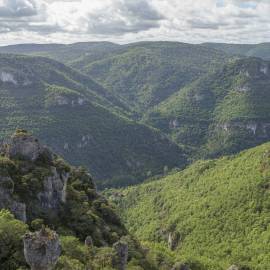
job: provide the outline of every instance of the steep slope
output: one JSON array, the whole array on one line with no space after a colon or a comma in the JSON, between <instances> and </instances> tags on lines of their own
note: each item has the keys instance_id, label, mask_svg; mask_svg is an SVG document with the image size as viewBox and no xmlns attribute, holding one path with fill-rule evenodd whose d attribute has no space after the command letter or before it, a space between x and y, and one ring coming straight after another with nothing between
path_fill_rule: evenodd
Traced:
<instances>
[{"instance_id":1,"label":"steep slope","mask_svg":"<svg viewBox=\"0 0 270 270\"><path fill-rule=\"evenodd\" d=\"M140 240L153 242L153 247L169 247L172 251L171 255L176 257L178 261L186 262L190 265L192 270L224 270L234 263L240 267L231 269L241 269L264 270L269 268L270 261L269 244L270 239L269 214L270 199L269 194L270 164L270 144L268 143L246 151L235 156L223 158L217 160L199 161L182 171L168 176L158 181L108 193L107 195L117 203L123 219L130 232L135 234Z\"/></svg>"},{"instance_id":2,"label":"steep slope","mask_svg":"<svg viewBox=\"0 0 270 270\"><path fill-rule=\"evenodd\" d=\"M89 98L94 102L106 107L119 111L123 113L128 113L128 109L124 104L120 102L118 98L91 79L71 68L62 64L62 63L42 57L35 57L7 54L0 54L0 81L2 85L6 84L7 86L20 88L21 87L27 88L30 94L37 89L45 85L49 86L64 87L75 91L80 92L82 99L83 95Z\"/></svg>"},{"instance_id":3,"label":"steep slope","mask_svg":"<svg viewBox=\"0 0 270 270\"><path fill-rule=\"evenodd\" d=\"M269 105L270 97L270 63L257 58L248 58L245 59L233 61L217 71L210 73L184 88L174 95L152 110L145 119L146 122L153 125L170 134L178 142L199 149L205 155L216 156L230 153L234 153L246 148L257 145L270 139L270 109Z\"/></svg>"},{"instance_id":4,"label":"steep slope","mask_svg":"<svg viewBox=\"0 0 270 270\"><path fill-rule=\"evenodd\" d=\"M198 45L194 45L174 42L142 42L127 45L121 50L98 61L83 64L76 63L75 67L79 68L82 72L97 79L101 84L114 93L123 98L130 107L135 108L140 112L146 110L150 107L159 103L171 95L177 90L201 75L224 62L227 56L224 53Z\"/></svg>"},{"instance_id":5,"label":"steep slope","mask_svg":"<svg viewBox=\"0 0 270 270\"><path fill-rule=\"evenodd\" d=\"M1 145L0 164L0 268L4 270L28 269L23 258L22 237L28 229L36 230L45 225L55 229L61 237L62 252L56 270L111 269L120 269L119 264L132 267L139 267L139 269L156 269L146 258L146 254L137 242L128 233L112 207L105 198L98 194L91 177L84 169L72 167L42 144L34 137L23 130L19 130L9 139L7 144ZM47 252L42 243L38 245L27 246L29 251L32 247L33 251L31 260L39 261L44 256L59 256L53 253L54 249L50 246L52 252ZM44 229L38 234L31 234L36 237L40 236L42 242L46 236L49 240L56 236L50 230ZM8 210L18 219L15 220ZM125 251L124 255L120 254L120 250ZM30 233L25 237L29 239ZM35 250L39 246L39 250Z\"/></svg>"},{"instance_id":6,"label":"steep slope","mask_svg":"<svg viewBox=\"0 0 270 270\"><path fill-rule=\"evenodd\" d=\"M252 44L236 44L216 43L204 43L201 45L211 48L223 51L229 54L234 55L242 55L250 57L259 57L266 60L270 60L270 43Z\"/></svg>"},{"instance_id":7,"label":"steep slope","mask_svg":"<svg viewBox=\"0 0 270 270\"><path fill-rule=\"evenodd\" d=\"M132 121L116 113L124 110L121 102L96 83L77 72L57 62L44 58L23 56L1 55L0 60L0 117L1 121L0 136L2 138L12 133L14 129L18 127L25 128L32 131L74 165L83 165L90 169L92 174L101 186L107 180L107 185L124 185L136 180L141 180L152 174L162 173L165 165L170 168L183 165L185 161L182 150L158 131Z\"/></svg>"}]
</instances>

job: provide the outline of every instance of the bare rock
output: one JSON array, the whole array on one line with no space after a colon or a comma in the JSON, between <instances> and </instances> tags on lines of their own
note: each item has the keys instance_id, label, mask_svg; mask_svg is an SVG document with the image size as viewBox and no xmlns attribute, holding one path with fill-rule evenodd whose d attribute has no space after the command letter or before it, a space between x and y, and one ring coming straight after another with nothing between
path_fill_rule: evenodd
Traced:
<instances>
[{"instance_id":1,"label":"bare rock","mask_svg":"<svg viewBox=\"0 0 270 270\"><path fill-rule=\"evenodd\" d=\"M26 205L23 203L19 202L14 199L12 195L13 193L14 184L12 179L8 176L0 176L0 209L7 209L13 213L16 218L24 222L26 222Z\"/></svg>"},{"instance_id":2,"label":"bare rock","mask_svg":"<svg viewBox=\"0 0 270 270\"><path fill-rule=\"evenodd\" d=\"M91 236L87 236L85 240L85 246L92 248L93 246L93 241Z\"/></svg>"},{"instance_id":3,"label":"bare rock","mask_svg":"<svg viewBox=\"0 0 270 270\"><path fill-rule=\"evenodd\" d=\"M126 270L127 263L128 257L128 244L122 241L117 241L113 246L114 249L117 255L117 260L116 265L117 269L122 270Z\"/></svg>"},{"instance_id":4,"label":"bare rock","mask_svg":"<svg viewBox=\"0 0 270 270\"><path fill-rule=\"evenodd\" d=\"M189 266L183 263L181 263L177 262L173 267L171 270L191 270Z\"/></svg>"},{"instance_id":5,"label":"bare rock","mask_svg":"<svg viewBox=\"0 0 270 270\"><path fill-rule=\"evenodd\" d=\"M177 232L170 232L168 236L168 248L171 250L175 250L177 247L179 243L180 239L181 238L179 233Z\"/></svg>"},{"instance_id":6,"label":"bare rock","mask_svg":"<svg viewBox=\"0 0 270 270\"><path fill-rule=\"evenodd\" d=\"M58 172L56 168L52 166L51 169L51 176L45 177L43 180L43 191L38 194L38 198L40 202L42 208L49 209L57 209L60 205L61 203L65 203L66 201L66 189L69 176L69 173L65 172Z\"/></svg>"},{"instance_id":7,"label":"bare rock","mask_svg":"<svg viewBox=\"0 0 270 270\"><path fill-rule=\"evenodd\" d=\"M17 130L15 134L14 133L10 140L7 144L6 150L6 154L8 157L12 159L12 158L16 159L18 158L33 161L33 162L37 160L41 155L46 155L46 157L50 159L51 157L52 159L51 154L47 148L41 145L37 139L33 136L28 133L24 130Z\"/></svg>"},{"instance_id":8,"label":"bare rock","mask_svg":"<svg viewBox=\"0 0 270 270\"><path fill-rule=\"evenodd\" d=\"M48 229L42 228L40 231L32 233L28 233L24 236L23 240L24 244L24 253L27 264L28 263L32 270L52 270L55 266L61 253L61 247L58 235L55 232Z\"/></svg>"},{"instance_id":9,"label":"bare rock","mask_svg":"<svg viewBox=\"0 0 270 270\"><path fill-rule=\"evenodd\" d=\"M238 266L234 265L231 266L227 269L230 270L240 270L240 268Z\"/></svg>"}]
</instances>

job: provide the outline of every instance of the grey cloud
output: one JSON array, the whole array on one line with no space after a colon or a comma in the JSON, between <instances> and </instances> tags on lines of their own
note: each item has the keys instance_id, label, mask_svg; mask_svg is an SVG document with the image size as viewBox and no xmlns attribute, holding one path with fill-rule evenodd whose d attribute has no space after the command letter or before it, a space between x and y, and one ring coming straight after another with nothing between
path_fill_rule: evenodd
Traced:
<instances>
[{"instance_id":1,"label":"grey cloud","mask_svg":"<svg viewBox=\"0 0 270 270\"><path fill-rule=\"evenodd\" d=\"M127 33L134 33L147 30L153 28L157 28L161 25L159 23L164 17L160 13L151 6L147 0L139 0L135 1L131 0L127 0L125 1L116 1L115 5L113 9L115 13L113 17L108 16L107 11L97 14L90 14L89 16L88 29L89 33L104 35L112 34L117 35L121 35Z\"/></svg>"},{"instance_id":2,"label":"grey cloud","mask_svg":"<svg viewBox=\"0 0 270 270\"><path fill-rule=\"evenodd\" d=\"M112 35L120 36L126 33L135 33L154 28L158 28L163 17L149 2L148 0L113 0L109 10L103 9L87 14L81 18L87 26L87 32L82 28L84 30L77 30L77 34ZM66 27L61 27L56 24L49 25L47 21L49 14L46 14L46 7L44 4L41 9L37 3L43 2L39 0L4 0L4 6L0 7L0 32L24 31L30 31L41 34L47 34L59 32L71 33L73 31ZM45 0L48 4L55 2L68 2L77 3L78 7L83 3L78 0Z\"/></svg>"},{"instance_id":3,"label":"grey cloud","mask_svg":"<svg viewBox=\"0 0 270 270\"><path fill-rule=\"evenodd\" d=\"M199 29L209 29L216 30L220 28L221 27L228 26L229 24L225 22L219 21L221 22L216 22L204 20L198 19L188 19L187 22L190 28Z\"/></svg>"},{"instance_id":4,"label":"grey cloud","mask_svg":"<svg viewBox=\"0 0 270 270\"><path fill-rule=\"evenodd\" d=\"M1 6L0 7L0 17L25 17L37 15L37 9L36 2L33 0L4 0L3 4L5 5Z\"/></svg>"},{"instance_id":5,"label":"grey cloud","mask_svg":"<svg viewBox=\"0 0 270 270\"><path fill-rule=\"evenodd\" d=\"M4 0L4 5L0 6L0 34L8 34L2 37L6 40L10 37L16 39L20 30L32 42L33 37L46 40L51 39L56 42L60 41L56 38L63 38L76 40L85 39L103 39L122 42L127 40L154 39L170 39L183 41L198 42L213 40L226 41L232 41L259 40L267 41L270 37L269 27L270 21L267 11L270 10L270 0L220 0L224 5L215 6L214 1L206 1L210 4L196 4L191 0L186 0L189 5L183 5L180 0L80 0Z\"/></svg>"},{"instance_id":6,"label":"grey cloud","mask_svg":"<svg viewBox=\"0 0 270 270\"><path fill-rule=\"evenodd\" d=\"M163 19L163 16L156 10L151 6L150 5L147 0L136 0L138 1L130 0L126 0L123 6L122 5L123 12L126 12L132 16L137 18L140 19L153 21L157 21ZM119 6L120 8L122 7L120 6Z\"/></svg>"},{"instance_id":7,"label":"grey cloud","mask_svg":"<svg viewBox=\"0 0 270 270\"><path fill-rule=\"evenodd\" d=\"M60 32L61 30L60 28L54 25L49 25L46 21L48 16L46 8L42 1L38 0L4 0L4 5L0 6L0 33L7 33L23 31L30 31L42 34Z\"/></svg>"},{"instance_id":8,"label":"grey cloud","mask_svg":"<svg viewBox=\"0 0 270 270\"><path fill-rule=\"evenodd\" d=\"M111 25L103 24L98 24L89 28L89 32L93 34L102 35L121 35L125 33L136 33L142 31L148 30L149 29L158 27L158 25L154 23L146 22L139 22L129 26L130 25L121 25L122 23L120 20L119 22L115 22L110 24Z\"/></svg>"}]
</instances>

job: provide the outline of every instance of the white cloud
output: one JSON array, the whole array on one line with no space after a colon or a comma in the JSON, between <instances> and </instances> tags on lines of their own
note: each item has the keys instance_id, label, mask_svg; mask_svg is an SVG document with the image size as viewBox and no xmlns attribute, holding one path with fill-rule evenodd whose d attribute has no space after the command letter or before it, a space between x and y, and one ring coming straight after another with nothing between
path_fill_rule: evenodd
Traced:
<instances>
[{"instance_id":1,"label":"white cloud","mask_svg":"<svg viewBox=\"0 0 270 270\"><path fill-rule=\"evenodd\" d=\"M187 42L201 42L210 41L229 42L250 43L270 41L270 0L187 0L183 1L175 0L0 0L0 32L2 43L35 42L67 42L93 40L109 40L119 42L128 42L142 40L175 40Z\"/></svg>"}]
</instances>

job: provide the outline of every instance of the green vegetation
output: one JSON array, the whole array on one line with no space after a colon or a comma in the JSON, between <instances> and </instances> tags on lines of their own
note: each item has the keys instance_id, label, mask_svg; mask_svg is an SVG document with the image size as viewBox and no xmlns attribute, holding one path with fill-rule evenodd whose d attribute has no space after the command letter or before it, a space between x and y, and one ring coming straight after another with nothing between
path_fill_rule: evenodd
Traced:
<instances>
[{"instance_id":1,"label":"green vegetation","mask_svg":"<svg viewBox=\"0 0 270 270\"><path fill-rule=\"evenodd\" d=\"M223 53L214 50L210 50L201 46L172 42L142 42L125 46L123 50L107 56L100 60L92 62L79 67L82 72L94 78L104 86L120 97L132 108L134 108L140 113L159 103L171 95L179 89L192 81L196 78L224 62L226 57Z\"/></svg>"},{"instance_id":2,"label":"green vegetation","mask_svg":"<svg viewBox=\"0 0 270 270\"><path fill-rule=\"evenodd\" d=\"M231 55L239 55L251 57L259 57L266 60L270 60L269 54L270 52L270 43L252 44L234 44L214 43L205 43L201 45L203 45L207 47L223 51Z\"/></svg>"},{"instance_id":3,"label":"green vegetation","mask_svg":"<svg viewBox=\"0 0 270 270\"><path fill-rule=\"evenodd\" d=\"M23 129L29 130L74 165L82 165L91 171L91 177L83 167L73 168L60 157L46 151L34 162L25 160L19 155L11 159L5 154L0 155L0 193L9 209L14 211L13 201L26 204L27 225L19 221L6 210L0 211L0 266L12 270L26 267L22 252L21 236L27 231L40 229L44 224L56 230L61 238L63 251L56 267L57 270L114 269L117 256L113 244L118 241L129 244L128 270L160 270L183 269L187 265L192 270L224 270L234 263L242 270L266 270L270 263L269 197L270 177L270 143L263 145L236 155L213 160L200 160L181 171L190 161L232 154L270 140L270 61L242 56L256 56L268 59L269 44L247 45L207 44L197 45L169 42L146 42L124 45L106 43L80 43L69 45L25 45L3 47L0 51L32 55L0 55L0 140L4 139L20 126L14 136L23 138L29 134ZM57 205L57 211L44 199L45 180L59 174L69 177L64 201ZM119 190L106 190L105 194L116 203L127 230L111 204L96 191L92 176L97 180L98 188L121 187L136 184L148 179L147 183ZM85 245L84 240L91 235L91 245ZM1 145L0 154L8 149ZM132 235L142 241L143 248ZM56 203L52 197L49 203Z\"/></svg>"},{"instance_id":4,"label":"green vegetation","mask_svg":"<svg viewBox=\"0 0 270 270\"><path fill-rule=\"evenodd\" d=\"M176 142L189 146L192 150L194 156L209 157L214 157L237 152L244 149L257 145L270 139L269 121L270 113L269 107L270 93L270 83L269 62L256 58L245 59L232 61L223 67L202 77L196 81L182 89L162 103L151 110L145 117L144 121L154 126L171 135Z\"/></svg>"},{"instance_id":5,"label":"green vegetation","mask_svg":"<svg viewBox=\"0 0 270 270\"><path fill-rule=\"evenodd\" d=\"M235 156L227 157L215 160L199 161L180 172L168 176L164 179L117 191L108 191L107 195L117 203L121 216L130 232L136 235L140 240L150 242L149 246L158 250L167 248L169 233L175 242L172 246L173 251L167 252L170 257L179 262L187 262L195 265L190 269L195 270L226 269L233 264L248 267L244 269L263 270L267 269L270 263L269 248L270 234L269 221L269 209L270 203L269 190L270 168L270 143L243 152Z\"/></svg>"},{"instance_id":6,"label":"green vegetation","mask_svg":"<svg viewBox=\"0 0 270 270\"><path fill-rule=\"evenodd\" d=\"M1 56L0 71L14 75L18 82L15 86L11 78L0 86L0 110L2 122L0 129L0 138L6 137L14 128L22 127L32 131L74 165L83 165L90 169L100 188L125 186L131 184L135 184L155 175L162 175L165 169L181 168L191 161L201 158L212 158L235 153L270 140L269 103L270 68L269 62L256 58L247 58L240 59L241 55L261 55L250 52L256 48L267 48L269 44L248 45L205 44L196 45L174 42L145 42L123 45L101 42L66 45L39 45L31 44L3 47L1 52L19 53L46 56L63 62L73 68L45 58L24 56Z\"/></svg>"},{"instance_id":7,"label":"green vegetation","mask_svg":"<svg viewBox=\"0 0 270 270\"><path fill-rule=\"evenodd\" d=\"M154 262L149 259L147 253L134 238L130 236L112 206L104 197L97 193L91 177L85 169L71 167L56 155L49 152L41 152L34 162L22 155L10 158L3 148L0 158L0 203L1 207L0 212L0 268L13 270L24 269L26 265L23 254L23 247L22 236L29 230L38 230L44 225L54 229L61 236L62 248L62 253L56 268L60 270L74 269L83 270L90 268L94 270L105 269L116 269L117 254L113 246L118 240L128 244L129 250L128 264L136 269L157 270ZM13 137L16 141L16 147L18 147L18 142L22 143L28 140L26 144L20 146L28 148L33 136L20 129ZM12 207L20 203L26 206L26 224L14 218L6 209L11 210L16 217L25 208ZM59 188L65 176L69 178L62 187L61 194ZM87 236L91 238L88 244L83 244ZM43 157L49 153L50 158L46 159ZM6 152L11 145L7 144Z\"/></svg>"},{"instance_id":8,"label":"green vegetation","mask_svg":"<svg viewBox=\"0 0 270 270\"><path fill-rule=\"evenodd\" d=\"M55 61L39 57L0 55L0 75L3 77L0 82L0 139L4 138L11 134L17 127L24 128L31 131L70 162L75 165L84 165L89 169L100 187L109 186L121 186L141 181L151 175L163 173L164 166L172 167L182 167L186 162L181 148L156 130L128 119L127 115L131 113L116 97L99 85L85 76Z\"/></svg>"},{"instance_id":9,"label":"green vegetation","mask_svg":"<svg viewBox=\"0 0 270 270\"><path fill-rule=\"evenodd\" d=\"M22 222L15 219L8 211L4 210L0 210L0 263L1 269L17 269L21 266L26 266L24 259L23 252L23 248L22 235L26 234L27 229L27 225Z\"/></svg>"},{"instance_id":10,"label":"green vegetation","mask_svg":"<svg viewBox=\"0 0 270 270\"><path fill-rule=\"evenodd\" d=\"M159 103L179 89L192 81L202 75L224 63L228 58L225 53L199 45L194 45L176 42L143 42L124 45L120 45L106 42L91 42L87 43L78 43L67 45L38 45L32 44L9 46L0 48L0 52L38 55L48 57L64 63L90 76L99 82L123 101L129 107L136 110L139 115L150 107Z\"/></svg>"},{"instance_id":11,"label":"green vegetation","mask_svg":"<svg viewBox=\"0 0 270 270\"><path fill-rule=\"evenodd\" d=\"M79 42L81 43L67 44L24 44L18 45L4 46L0 47L0 53L6 53L21 54L39 56L48 57L63 63L76 65L76 63L96 61L111 53L114 53L122 48L120 45L108 42Z\"/></svg>"}]
</instances>

